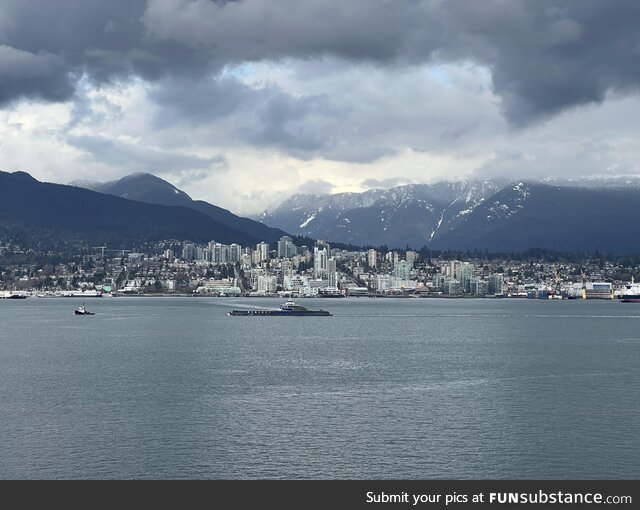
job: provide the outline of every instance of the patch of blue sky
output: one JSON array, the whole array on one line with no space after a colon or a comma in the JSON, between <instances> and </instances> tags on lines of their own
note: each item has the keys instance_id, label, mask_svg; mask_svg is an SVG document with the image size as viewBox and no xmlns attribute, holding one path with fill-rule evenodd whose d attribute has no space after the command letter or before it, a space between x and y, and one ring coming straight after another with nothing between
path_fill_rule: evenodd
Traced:
<instances>
[{"instance_id":1,"label":"patch of blue sky","mask_svg":"<svg viewBox=\"0 0 640 510\"><path fill-rule=\"evenodd\" d=\"M430 65L426 67L426 73L435 81L444 86L449 87L454 86L448 72L446 66L437 64L435 65Z\"/></svg>"},{"instance_id":2,"label":"patch of blue sky","mask_svg":"<svg viewBox=\"0 0 640 510\"><path fill-rule=\"evenodd\" d=\"M223 68L221 75L223 77L229 77L234 78L241 81L245 81L249 80L257 74L258 72L254 63L243 63L241 64L228 65Z\"/></svg>"}]
</instances>

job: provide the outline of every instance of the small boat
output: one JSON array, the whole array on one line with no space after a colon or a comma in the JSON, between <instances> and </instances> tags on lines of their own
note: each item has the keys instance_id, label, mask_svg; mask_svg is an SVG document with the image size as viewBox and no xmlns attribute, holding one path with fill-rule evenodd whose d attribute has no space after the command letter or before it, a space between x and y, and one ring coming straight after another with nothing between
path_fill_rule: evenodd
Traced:
<instances>
[{"instance_id":1,"label":"small boat","mask_svg":"<svg viewBox=\"0 0 640 510\"><path fill-rule=\"evenodd\" d=\"M74 314L77 315L95 315L95 313L93 312L89 312L86 308L83 302L83 305L82 305L75 309Z\"/></svg>"},{"instance_id":2,"label":"small boat","mask_svg":"<svg viewBox=\"0 0 640 510\"><path fill-rule=\"evenodd\" d=\"M321 310L310 310L289 300L280 306L279 310L233 310L227 314L233 316L332 316L332 314L327 311Z\"/></svg>"}]
</instances>

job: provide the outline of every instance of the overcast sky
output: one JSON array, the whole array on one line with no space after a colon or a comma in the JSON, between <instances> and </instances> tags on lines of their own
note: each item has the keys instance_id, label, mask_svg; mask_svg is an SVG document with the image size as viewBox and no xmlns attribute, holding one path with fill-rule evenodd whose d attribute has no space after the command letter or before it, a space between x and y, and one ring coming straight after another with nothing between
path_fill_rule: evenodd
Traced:
<instances>
[{"instance_id":1,"label":"overcast sky","mask_svg":"<svg viewBox=\"0 0 640 510\"><path fill-rule=\"evenodd\" d=\"M148 172L162 177L191 195L243 214L253 214L295 192L339 192L455 178L640 175L640 29L640 3L636 0L446 0L0 0L0 171L24 170L40 180L64 183L78 179L107 181L135 172Z\"/></svg>"}]
</instances>

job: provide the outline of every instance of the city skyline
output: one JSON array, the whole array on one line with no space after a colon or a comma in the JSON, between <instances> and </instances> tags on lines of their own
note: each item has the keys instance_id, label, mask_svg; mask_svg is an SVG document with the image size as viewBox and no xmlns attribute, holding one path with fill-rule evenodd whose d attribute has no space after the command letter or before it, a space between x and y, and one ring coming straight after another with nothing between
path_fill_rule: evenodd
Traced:
<instances>
[{"instance_id":1,"label":"city skyline","mask_svg":"<svg viewBox=\"0 0 640 510\"><path fill-rule=\"evenodd\" d=\"M248 0L237 2L199 0L93 1L90 6L79 0L9 0L0 7L0 154L4 171L23 170L42 180L64 183L79 179L109 181L137 171L158 175L192 195L243 215L255 214L296 192L340 192L448 179L504 177L521 178L639 175L636 118L640 112L636 67L638 39L635 23L640 7L632 1L594 2L487 1L482 3L425 1L415 2Z\"/></svg>"}]
</instances>

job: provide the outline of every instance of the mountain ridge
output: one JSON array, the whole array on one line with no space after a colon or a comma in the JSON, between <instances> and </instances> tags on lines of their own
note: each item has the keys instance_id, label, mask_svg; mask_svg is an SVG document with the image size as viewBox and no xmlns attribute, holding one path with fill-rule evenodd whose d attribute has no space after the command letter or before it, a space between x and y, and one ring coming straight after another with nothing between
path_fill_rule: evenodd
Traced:
<instances>
[{"instance_id":1,"label":"mountain ridge","mask_svg":"<svg viewBox=\"0 0 640 510\"><path fill-rule=\"evenodd\" d=\"M107 244L114 247L128 247L141 242L153 242L166 239L189 240L197 242L207 242L213 240L226 243L236 242L245 245L253 245L261 240L217 221L203 213L183 206L169 206L130 200L69 185L41 182L24 172L9 173L0 171L0 235L26 240L35 245L46 243L51 246L75 241L94 244Z\"/></svg>"},{"instance_id":2,"label":"mountain ridge","mask_svg":"<svg viewBox=\"0 0 640 510\"><path fill-rule=\"evenodd\" d=\"M202 200L193 200L188 194L161 178L149 173L137 172L125 176L119 179L101 183L93 181L72 181L72 183L84 184L81 186L95 191L142 202L173 206L182 206L198 211L231 228L240 230L261 241L274 243L284 235L289 235L286 231L274 228L252 219L236 215L223 208Z\"/></svg>"},{"instance_id":3,"label":"mountain ridge","mask_svg":"<svg viewBox=\"0 0 640 510\"><path fill-rule=\"evenodd\" d=\"M519 251L538 248L558 249L564 247L571 251L640 251L640 243L627 242L621 232L621 225L633 223L634 204L640 191L640 179L631 177L577 180L558 179L545 182L490 179L479 181L444 181L432 184L413 184L382 190L330 195L295 195L259 216L260 221L312 237L364 245L420 248L424 246L440 249L489 249L495 251ZM525 217L536 218L520 227L528 230L527 236L516 243L511 241L524 235L512 227L519 222L511 218L522 210ZM597 235L578 234L592 225L602 225ZM528 186L535 191L534 201L528 201L521 195ZM531 213L536 207L554 212L550 214ZM491 224L484 221L488 215L494 219ZM605 243L598 241L598 237L609 240ZM497 195L499 204L492 204ZM617 213L624 209L624 216Z\"/></svg>"}]
</instances>

